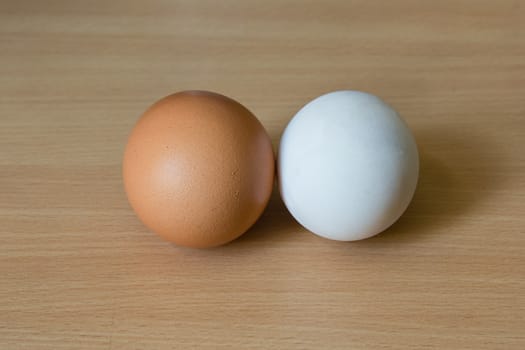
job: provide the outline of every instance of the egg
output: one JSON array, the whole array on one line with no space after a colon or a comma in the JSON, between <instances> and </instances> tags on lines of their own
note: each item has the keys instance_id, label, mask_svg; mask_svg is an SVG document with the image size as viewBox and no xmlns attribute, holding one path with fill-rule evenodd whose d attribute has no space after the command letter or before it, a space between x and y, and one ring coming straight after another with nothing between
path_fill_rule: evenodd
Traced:
<instances>
[{"instance_id":1,"label":"egg","mask_svg":"<svg viewBox=\"0 0 525 350\"><path fill-rule=\"evenodd\" d=\"M203 91L186 91L170 95L153 104L138 121L129 136L123 159L123 176L125 191L133 209L144 224L163 238L182 246L204 248L222 245L242 235L259 218L268 202L273 188L274 170L274 157L270 139L263 126L251 112L239 103L220 94Z\"/></svg>"},{"instance_id":2,"label":"egg","mask_svg":"<svg viewBox=\"0 0 525 350\"><path fill-rule=\"evenodd\" d=\"M392 225L402 214L410 203L417 185L419 166L418 150L414 138L406 124L392 108L375 95L357 91L336 91L318 97L301 108L287 126L281 138L278 161L278 171L280 192L286 206L295 219L306 228L319 236L334 240L349 241L364 239L375 235Z\"/></svg>"}]
</instances>

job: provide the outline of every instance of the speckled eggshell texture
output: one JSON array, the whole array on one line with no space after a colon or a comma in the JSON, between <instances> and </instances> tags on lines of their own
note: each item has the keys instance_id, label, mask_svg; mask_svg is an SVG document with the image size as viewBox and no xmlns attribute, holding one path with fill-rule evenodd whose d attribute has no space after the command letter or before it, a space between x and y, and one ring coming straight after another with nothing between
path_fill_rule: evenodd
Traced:
<instances>
[{"instance_id":1,"label":"speckled eggshell texture","mask_svg":"<svg viewBox=\"0 0 525 350\"><path fill-rule=\"evenodd\" d=\"M162 237L179 245L200 248L212 247L227 243L243 234L259 218L268 202L272 191L274 175L274 158L271 142L263 126L251 112L236 101L216 93L201 91L186 91L167 96L150 107L139 120L129 136L123 163L124 185L130 204L143 223Z\"/></svg>"}]
</instances>

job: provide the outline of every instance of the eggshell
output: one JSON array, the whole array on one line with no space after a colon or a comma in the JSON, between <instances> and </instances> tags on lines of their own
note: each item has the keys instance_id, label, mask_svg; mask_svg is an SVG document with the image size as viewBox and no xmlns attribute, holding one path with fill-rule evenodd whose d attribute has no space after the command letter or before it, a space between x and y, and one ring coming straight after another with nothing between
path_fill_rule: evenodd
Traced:
<instances>
[{"instance_id":1,"label":"eggshell","mask_svg":"<svg viewBox=\"0 0 525 350\"><path fill-rule=\"evenodd\" d=\"M293 118L282 135L279 152L278 169L281 195L289 211L303 226L320 236L334 240L351 241L370 237L384 230L395 222L405 210L412 198L417 184L419 164L417 147L411 132L396 112L378 97L358 91L337 91L319 97L304 106Z\"/></svg>"},{"instance_id":2,"label":"eggshell","mask_svg":"<svg viewBox=\"0 0 525 350\"><path fill-rule=\"evenodd\" d=\"M186 91L167 96L150 107L139 120L129 136L123 163L123 175L125 188L130 204L144 224L164 238L179 245L200 248L217 246L229 242L244 233L261 215L270 197L273 185L274 171L274 158L270 140L263 126L251 112L236 101L216 93L201 91Z\"/></svg>"}]
</instances>

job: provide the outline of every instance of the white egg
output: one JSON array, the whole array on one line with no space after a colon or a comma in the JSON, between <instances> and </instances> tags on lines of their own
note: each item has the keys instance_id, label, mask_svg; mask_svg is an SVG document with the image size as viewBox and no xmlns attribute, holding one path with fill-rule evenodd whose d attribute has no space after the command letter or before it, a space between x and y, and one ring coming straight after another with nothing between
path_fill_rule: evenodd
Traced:
<instances>
[{"instance_id":1,"label":"white egg","mask_svg":"<svg viewBox=\"0 0 525 350\"><path fill-rule=\"evenodd\" d=\"M319 97L308 103L295 115L286 128L281 138L278 165L280 192L287 208L299 223L317 235L333 240L350 241L363 239L376 235L394 223L406 209L414 194L418 179L419 165L417 145L408 127L394 110L379 98L373 95L357 91L336 91Z\"/></svg>"}]
</instances>

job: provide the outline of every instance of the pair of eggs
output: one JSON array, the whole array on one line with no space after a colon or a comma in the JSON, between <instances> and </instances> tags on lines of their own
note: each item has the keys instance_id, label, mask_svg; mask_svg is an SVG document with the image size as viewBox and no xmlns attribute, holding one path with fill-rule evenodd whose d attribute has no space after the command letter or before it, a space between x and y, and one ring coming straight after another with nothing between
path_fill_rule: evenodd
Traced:
<instances>
[{"instance_id":1,"label":"pair of eggs","mask_svg":"<svg viewBox=\"0 0 525 350\"><path fill-rule=\"evenodd\" d=\"M168 96L153 104L141 117L130 134L123 161L124 183L129 202L142 222L160 236L179 245L198 248L215 247L235 239L248 230L262 214L270 198L275 178L275 159L270 139L263 126L253 114L238 102L219 94L203 91L185 91ZM277 164L280 193L285 205L298 222L317 235L333 240L350 241L370 237L384 230L396 221L408 206L416 188L419 166L417 146L409 129L395 111L376 96L356 91L336 91L319 97L305 105L290 121L281 138Z\"/></svg>"}]
</instances>

